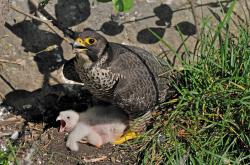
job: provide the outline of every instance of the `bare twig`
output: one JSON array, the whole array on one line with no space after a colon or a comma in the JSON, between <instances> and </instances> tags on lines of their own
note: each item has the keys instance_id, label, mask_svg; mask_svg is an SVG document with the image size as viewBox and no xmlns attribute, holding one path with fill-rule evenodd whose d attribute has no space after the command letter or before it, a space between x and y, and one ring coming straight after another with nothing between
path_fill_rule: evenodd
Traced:
<instances>
[{"instance_id":1,"label":"bare twig","mask_svg":"<svg viewBox=\"0 0 250 165\"><path fill-rule=\"evenodd\" d=\"M86 140L80 140L79 143L83 144L87 144L89 142Z\"/></svg>"},{"instance_id":2,"label":"bare twig","mask_svg":"<svg viewBox=\"0 0 250 165\"><path fill-rule=\"evenodd\" d=\"M0 91L0 97L1 99L5 99L4 93L3 95Z\"/></svg>"},{"instance_id":3,"label":"bare twig","mask_svg":"<svg viewBox=\"0 0 250 165\"><path fill-rule=\"evenodd\" d=\"M195 7L194 2L194 0L188 0L191 6L191 9L193 17L197 32L197 35L198 41L200 36L198 22L198 18Z\"/></svg>"},{"instance_id":4,"label":"bare twig","mask_svg":"<svg viewBox=\"0 0 250 165\"><path fill-rule=\"evenodd\" d=\"M55 33L61 38L63 39L70 44L72 43L69 38L66 38L62 32L63 31L61 31L49 21L47 20L43 20L33 15L26 13L23 11L13 6L11 6L11 10L12 9L17 12L24 15L37 21L41 22L45 24Z\"/></svg>"},{"instance_id":5,"label":"bare twig","mask_svg":"<svg viewBox=\"0 0 250 165\"><path fill-rule=\"evenodd\" d=\"M19 61L12 61L4 59L0 59L0 63L8 63L13 64L22 65L23 63Z\"/></svg>"},{"instance_id":6,"label":"bare twig","mask_svg":"<svg viewBox=\"0 0 250 165\"><path fill-rule=\"evenodd\" d=\"M0 138L6 136L10 136L12 133L13 132L1 133L0 131Z\"/></svg>"},{"instance_id":7,"label":"bare twig","mask_svg":"<svg viewBox=\"0 0 250 165\"><path fill-rule=\"evenodd\" d=\"M51 139L50 138L49 142L42 147L43 150L47 148L50 144L51 143Z\"/></svg>"},{"instance_id":8,"label":"bare twig","mask_svg":"<svg viewBox=\"0 0 250 165\"><path fill-rule=\"evenodd\" d=\"M59 30L61 30L65 35L71 37L69 38L73 37L73 39L75 35L74 32L70 29L66 28L60 25L60 24L53 15L44 9L44 6L40 6L38 2L36 1L38 0L29 0L29 1L33 6L36 10L37 14L39 14L40 16L40 14L46 18L51 21L52 25L56 26Z\"/></svg>"},{"instance_id":9,"label":"bare twig","mask_svg":"<svg viewBox=\"0 0 250 165\"><path fill-rule=\"evenodd\" d=\"M9 118L3 121L0 121L0 125L2 126L6 125L17 124L23 123L25 121L21 118L16 117L13 117Z\"/></svg>"},{"instance_id":10,"label":"bare twig","mask_svg":"<svg viewBox=\"0 0 250 165\"><path fill-rule=\"evenodd\" d=\"M88 159L84 158L84 162L88 163L92 163L102 161L108 158L106 157L108 156L102 156L98 158Z\"/></svg>"}]
</instances>

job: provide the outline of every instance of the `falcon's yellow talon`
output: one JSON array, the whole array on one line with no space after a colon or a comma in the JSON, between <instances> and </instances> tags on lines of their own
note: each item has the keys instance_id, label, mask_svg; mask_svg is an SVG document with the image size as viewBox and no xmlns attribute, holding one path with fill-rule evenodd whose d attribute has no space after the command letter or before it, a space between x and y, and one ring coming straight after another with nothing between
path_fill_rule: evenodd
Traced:
<instances>
[{"instance_id":1,"label":"falcon's yellow talon","mask_svg":"<svg viewBox=\"0 0 250 165\"><path fill-rule=\"evenodd\" d=\"M138 137L136 133L134 132L126 132L123 136L113 142L113 144L121 144L129 140L134 139Z\"/></svg>"}]
</instances>

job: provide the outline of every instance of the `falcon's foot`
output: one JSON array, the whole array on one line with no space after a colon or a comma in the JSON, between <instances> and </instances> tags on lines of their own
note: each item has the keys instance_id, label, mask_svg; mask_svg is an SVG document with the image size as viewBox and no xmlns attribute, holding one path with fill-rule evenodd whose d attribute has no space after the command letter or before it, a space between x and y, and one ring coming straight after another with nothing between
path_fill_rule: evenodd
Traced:
<instances>
[{"instance_id":1,"label":"falcon's foot","mask_svg":"<svg viewBox=\"0 0 250 165\"><path fill-rule=\"evenodd\" d=\"M129 140L134 139L138 137L137 133L133 132L129 130L125 132L122 137L119 138L112 143L115 144L121 144Z\"/></svg>"}]
</instances>

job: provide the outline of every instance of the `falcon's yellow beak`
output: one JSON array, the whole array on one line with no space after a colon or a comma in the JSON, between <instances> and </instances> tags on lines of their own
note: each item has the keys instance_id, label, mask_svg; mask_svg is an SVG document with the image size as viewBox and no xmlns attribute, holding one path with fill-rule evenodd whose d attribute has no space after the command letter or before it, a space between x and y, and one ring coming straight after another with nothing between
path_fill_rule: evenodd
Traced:
<instances>
[{"instance_id":1,"label":"falcon's yellow beak","mask_svg":"<svg viewBox=\"0 0 250 165\"><path fill-rule=\"evenodd\" d=\"M77 38L73 44L73 48L82 49L87 49L85 41L80 38Z\"/></svg>"}]
</instances>

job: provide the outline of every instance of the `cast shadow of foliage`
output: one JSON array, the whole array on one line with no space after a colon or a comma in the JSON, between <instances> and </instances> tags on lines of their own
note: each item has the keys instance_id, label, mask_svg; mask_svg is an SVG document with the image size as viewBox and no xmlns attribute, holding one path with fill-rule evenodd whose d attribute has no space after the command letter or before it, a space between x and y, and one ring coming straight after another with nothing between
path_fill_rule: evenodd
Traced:
<instances>
[{"instance_id":1,"label":"cast shadow of foliage","mask_svg":"<svg viewBox=\"0 0 250 165\"><path fill-rule=\"evenodd\" d=\"M23 21L13 25L11 25L7 23L5 24L6 28L7 28L18 37L22 39L22 46L25 48L24 51L29 52L37 53L44 50L49 46L54 45L60 45L62 41L57 35L47 31L39 29L39 25L33 23L35 22L29 20L25 20Z\"/></svg>"},{"instance_id":2,"label":"cast shadow of foliage","mask_svg":"<svg viewBox=\"0 0 250 165\"><path fill-rule=\"evenodd\" d=\"M165 30L164 28L156 27L149 27L138 32L137 39L140 43L149 44L153 44L158 42L161 40L158 38L162 38L164 36ZM184 8L173 11L170 6L169 6L165 4L161 4L161 5L154 8L154 10L155 16L159 18L159 20L155 22L157 26L164 26L168 29L171 25L171 22L173 15L174 12L176 12L189 9L190 8ZM173 27L184 35L187 36L191 36L196 34L197 32L195 25L187 21L183 21L179 23L178 23L174 26ZM215 8L222 7L223 7L224 13L227 9L227 5L228 6L232 0L225 0L227 1L223 1L214 3L206 3L197 5L196 7L207 6ZM148 30L149 29L159 36L157 37ZM138 21L144 20L142 19L144 18L137 20ZM150 18L153 16L150 16L146 18Z\"/></svg>"},{"instance_id":3,"label":"cast shadow of foliage","mask_svg":"<svg viewBox=\"0 0 250 165\"><path fill-rule=\"evenodd\" d=\"M180 32L184 35L187 36L191 36L196 34L197 32L196 26L194 24L187 21L181 21L183 22L179 22L175 27L176 30Z\"/></svg>"},{"instance_id":4,"label":"cast shadow of foliage","mask_svg":"<svg viewBox=\"0 0 250 165\"><path fill-rule=\"evenodd\" d=\"M104 34L112 36L119 34L123 31L124 27L123 25L119 25L119 23L111 20L112 21L110 21L103 23L103 24L100 29Z\"/></svg>"},{"instance_id":5,"label":"cast shadow of foliage","mask_svg":"<svg viewBox=\"0 0 250 165\"><path fill-rule=\"evenodd\" d=\"M153 27L149 27L151 28L144 29L139 32L138 32L137 36L137 40L141 43L146 44L153 44L158 42L161 40L157 37L163 38L165 31L165 29L163 28ZM152 31L158 35L156 36L154 35L151 31Z\"/></svg>"},{"instance_id":6,"label":"cast shadow of foliage","mask_svg":"<svg viewBox=\"0 0 250 165\"><path fill-rule=\"evenodd\" d=\"M144 44L152 44L156 43L160 41L160 38L164 38L163 37L165 33L165 29L171 26L171 22L173 15L173 11L170 6L165 4L161 4L161 5L154 8L154 10L155 16L159 18L160 19L155 22L157 26L164 26L162 27L150 27L142 30L138 32L137 37L137 41ZM156 36L150 31L152 31L158 36Z\"/></svg>"},{"instance_id":7,"label":"cast shadow of foliage","mask_svg":"<svg viewBox=\"0 0 250 165\"><path fill-rule=\"evenodd\" d=\"M59 111L70 109L81 111L85 110L92 103L92 97L89 92L79 85L55 85L51 86L48 84L51 72L61 67L66 61L63 57L63 51L61 46L62 40L55 34L45 30L41 29L42 24L38 21L28 20L25 19L24 21L11 25L7 23L4 26L22 40L22 46L24 47L24 51L35 53L34 60L37 64L40 73L44 75L44 80L41 88L31 92L24 90L17 90L13 89L13 91L7 94L3 104L14 107L13 113L21 116L28 121L39 122L43 121L53 125L55 123L55 117L58 115ZM81 0L71 1L59 0L55 7L57 20L47 13L44 14L53 24L58 26L63 31L69 27L79 24L88 18L90 14L90 5L88 0L82 1ZM37 14L33 4L29 2L30 13L34 13ZM43 12L46 10L38 10Z\"/></svg>"},{"instance_id":8,"label":"cast shadow of foliage","mask_svg":"<svg viewBox=\"0 0 250 165\"><path fill-rule=\"evenodd\" d=\"M7 22L5 26L21 39L22 39L22 45L26 52L31 52L36 53L34 60L37 64L40 73L44 75L44 79L41 90L43 94L47 90L43 88L48 88L50 84L48 84L51 72L58 69L63 65L66 60L63 57L63 51L61 46L62 40L57 35L42 29L39 27L43 24L37 21L25 20L10 26ZM78 24L84 21L89 17L90 13L90 4L88 0L83 1L79 0L71 1L62 0L58 0L58 2L55 6L56 19L44 10L39 8L39 12L43 13L45 17L53 21L51 22L65 32L65 29ZM30 9L30 13L34 13L38 12L33 4L29 2L28 4ZM56 46L53 48L48 50L50 46Z\"/></svg>"},{"instance_id":9,"label":"cast shadow of foliage","mask_svg":"<svg viewBox=\"0 0 250 165\"><path fill-rule=\"evenodd\" d=\"M13 107L14 109L12 113L17 115L21 115L27 122L45 122L52 126L55 126L55 120L59 113L61 111L69 109L73 109L79 112L85 111L88 107L92 105L92 98L91 94L80 85L65 85L59 84L57 85L50 86L48 91L44 91L43 89L38 89L34 91L30 92L25 90L15 90L11 92L6 95L4 100L3 105L7 105Z\"/></svg>"},{"instance_id":10,"label":"cast shadow of foliage","mask_svg":"<svg viewBox=\"0 0 250 165\"><path fill-rule=\"evenodd\" d=\"M154 17L158 17L160 19L156 21L156 25L159 26L169 27L171 26L171 22L173 15L173 11L169 6L165 4L161 4L161 5L155 8L154 7L154 11L155 15L144 17L146 18L141 18L134 21L132 21L124 22L120 24L117 22L112 20L107 22L104 22L100 29L104 34L112 36L119 34L123 31L124 27L124 24L140 21ZM139 42L148 44L151 43L151 44L154 43L158 42L159 40L156 41L155 37L153 36L149 36L147 30L141 30L143 31L139 32L138 37L137 36ZM162 28L150 27L154 30L159 33L160 36L161 34L164 29ZM143 36L145 32L146 37L143 37Z\"/></svg>"},{"instance_id":11,"label":"cast shadow of foliage","mask_svg":"<svg viewBox=\"0 0 250 165\"><path fill-rule=\"evenodd\" d=\"M55 10L56 16L59 26L65 27L67 28L78 24L86 20L90 15L90 4L88 0L75 0L71 1L67 0L58 0L58 2L55 6Z\"/></svg>"},{"instance_id":12,"label":"cast shadow of foliage","mask_svg":"<svg viewBox=\"0 0 250 165\"><path fill-rule=\"evenodd\" d=\"M61 46L62 39L60 38L56 35L50 32L43 30L39 29L39 25L36 24L29 20L25 20L21 22L16 24L12 26L7 23L6 22L6 27L10 30L20 38L22 39L22 47L23 45L25 51L30 52L36 53L35 57L34 55L34 60L37 64L40 73L44 75L44 79L42 87L48 85L49 78L51 72L61 67L65 61L63 57L63 51ZM56 47L50 50L46 50L46 49L51 46L56 46Z\"/></svg>"},{"instance_id":13,"label":"cast shadow of foliage","mask_svg":"<svg viewBox=\"0 0 250 165\"><path fill-rule=\"evenodd\" d=\"M156 15L159 19L160 20L156 21L156 25L161 26L166 26L166 24L168 28L169 27L171 26L171 22L173 15L173 11L170 6L165 4L161 4L161 5L155 8L154 9L155 17Z\"/></svg>"}]
</instances>

